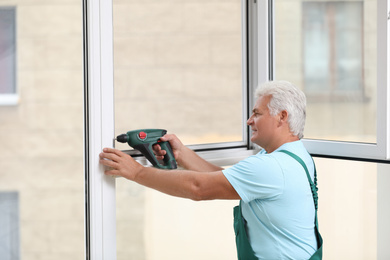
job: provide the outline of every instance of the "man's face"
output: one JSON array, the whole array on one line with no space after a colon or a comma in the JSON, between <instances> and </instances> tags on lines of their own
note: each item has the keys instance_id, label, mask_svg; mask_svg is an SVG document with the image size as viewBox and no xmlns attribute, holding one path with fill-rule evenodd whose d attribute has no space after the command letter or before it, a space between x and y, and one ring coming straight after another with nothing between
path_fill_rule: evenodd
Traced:
<instances>
[{"instance_id":1,"label":"man's face","mask_svg":"<svg viewBox=\"0 0 390 260\"><path fill-rule=\"evenodd\" d=\"M271 97L272 96L260 96L257 100L255 105L252 111L252 116L247 120L247 125L251 127L252 132L251 141L257 144L266 149L267 144L271 143L274 134L277 127L278 120L277 119L278 116L271 116L268 109L267 105Z\"/></svg>"}]
</instances>

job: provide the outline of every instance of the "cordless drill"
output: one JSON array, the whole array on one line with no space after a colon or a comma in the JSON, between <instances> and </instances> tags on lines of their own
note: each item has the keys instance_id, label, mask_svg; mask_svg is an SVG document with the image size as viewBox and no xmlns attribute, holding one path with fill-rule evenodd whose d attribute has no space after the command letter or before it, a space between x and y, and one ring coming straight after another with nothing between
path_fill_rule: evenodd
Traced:
<instances>
[{"instance_id":1,"label":"cordless drill","mask_svg":"<svg viewBox=\"0 0 390 260\"><path fill-rule=\"evenodd\" d=\"M139 129L137 130L129 131L124 134L118 135L116 139L117 141L123 143L127 143L131 147L138 150L151 162L154 167L162 169L176 169L177 167L176 161L173 155L172 149L169 142L165 141L161 141L160 138L165 135L167 131L163 129ZM161 147L161 149L166 151L166 155L165 155L163 160L164 164L162 164L158 161L153 152L152 146L158 143Z\"/></svg>"}]
</instances>

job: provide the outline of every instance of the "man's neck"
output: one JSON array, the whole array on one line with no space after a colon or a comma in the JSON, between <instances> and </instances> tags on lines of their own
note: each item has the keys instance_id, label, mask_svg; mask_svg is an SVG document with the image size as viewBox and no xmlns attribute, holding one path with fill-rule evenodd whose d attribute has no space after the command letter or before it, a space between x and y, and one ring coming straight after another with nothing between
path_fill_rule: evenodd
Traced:
<instances>
[{"instance_id":1,"label":"man's neck","mask_svg":"<svg viewBox=\"0 0 390 260\"><path fill-rule=\"evenodd\" d=\"M294 142L299 140L298 136L292 135L287 136L289 137L279 140L277 140L279 141L272 144L268 147L263 147L266 151L268 154L273 152L281 146L286 143Z\"/></svg>"}]
</instances>

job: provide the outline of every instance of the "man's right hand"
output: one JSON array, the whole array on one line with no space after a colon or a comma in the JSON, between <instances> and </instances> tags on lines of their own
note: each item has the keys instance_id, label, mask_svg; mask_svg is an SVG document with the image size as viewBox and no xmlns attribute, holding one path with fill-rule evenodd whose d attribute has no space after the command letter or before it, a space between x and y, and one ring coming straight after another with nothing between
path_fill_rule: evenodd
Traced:
<instances>
[{"instance_id":1,"label":"man's right hand","mask_svg":"<svg viewBox=\"0 0 390 260\"><path fill-rule=\"evenodd\" d=\"M171 146L173 154L177 162L178 161L180 160L180 153L182 149L184 146L183 144L176 135L172 134L167 134L160 138L161 141L168 141ZM161 146L157 144L153 146L153 150L158 160L162 160L164 157L166 153L166 151L161 149Z\"/></svg>"},{"instance_id":2,"label":"man's right hand","mask_svg":"<svg viewBox=\"0 0 390 260\"><path fill-rule=\"evenodd\" d=\"M210 172L219 171L224 169L220 167L212 164L208 162L199 156L193 151L184 145L175 134L167 134L160 138L161 141L167 141L171 144L173 154L179 166L183 167L184 169L196 171L201 172ZM167 152L161 149L160 145L157 144L153 146L154 152L158 160L162 160Z\"/></svg>"}]
</instances>

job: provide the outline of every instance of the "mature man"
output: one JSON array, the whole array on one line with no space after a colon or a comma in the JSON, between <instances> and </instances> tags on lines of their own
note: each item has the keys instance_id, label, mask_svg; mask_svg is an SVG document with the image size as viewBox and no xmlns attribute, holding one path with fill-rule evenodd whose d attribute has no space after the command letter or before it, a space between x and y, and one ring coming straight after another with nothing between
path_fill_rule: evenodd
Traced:
<instances>
[{"instance_id":1,"label":"mature man","mask_svg":"<svg viewBox=\"0 0 390 260\"><path fill-rule=\"evenodd\" d=\"M252 135L250 140L264 149L258 153L225 170L204 160L186 146L174 135L168 134L161 138L162 141L169 141L178 164L187 170L167 171L149 167L144 167L135 161L128 155L116 149L105 148L100 155L100 163L108 167L105 173L109 175L121 176L140 184L174 196L197 200L228 199L240 199L240 206L235 208L235 225L237 246L239 259L309 259L317 249L317 244L314 221L315 217L315 210L312 194L304 168L298 161L281 150L290 152L301 158L309 170L311 179L314 179L314 163L300 140L303 136L306 112L306 99L303 93L290 83L283 81L275 81L262 84L256 91L257 100L247 124L251 127ZM161 158L165 152L156 146L156 154Z\"/></svg>"}]
</instances>

